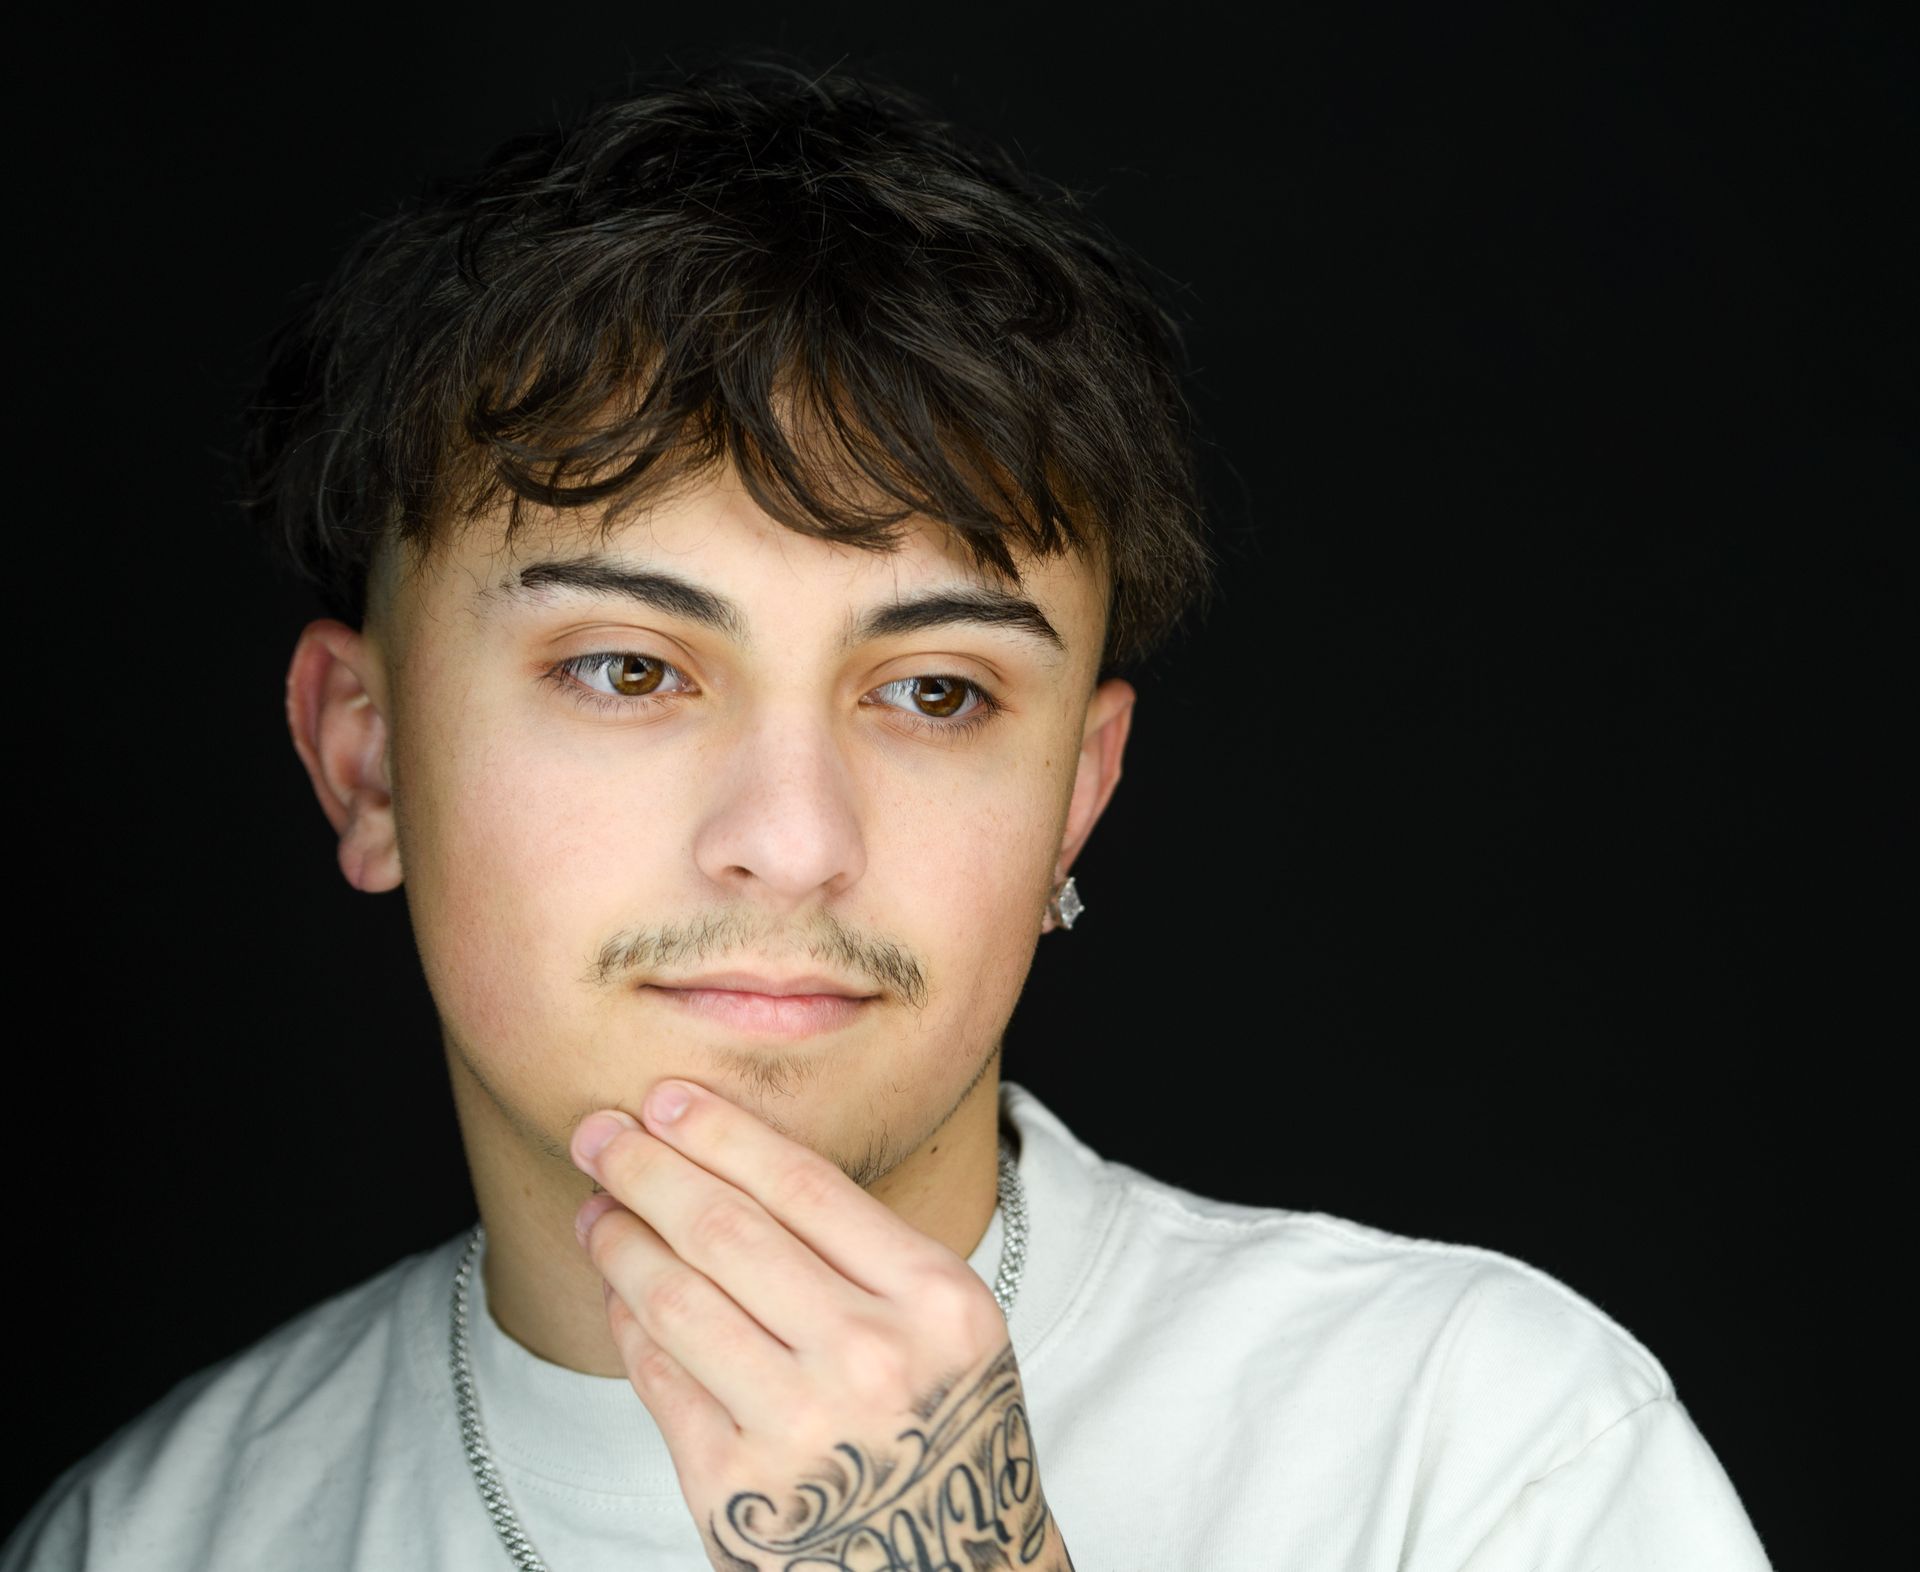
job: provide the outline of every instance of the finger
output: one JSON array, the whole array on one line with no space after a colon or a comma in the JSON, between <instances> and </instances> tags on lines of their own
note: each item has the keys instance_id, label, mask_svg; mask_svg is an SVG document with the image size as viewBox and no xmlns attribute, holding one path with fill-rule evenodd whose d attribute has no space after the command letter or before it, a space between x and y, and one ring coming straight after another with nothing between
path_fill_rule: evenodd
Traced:
<instances>
[{"instance_id":1,"label":"finger","mask_svg":"<svg viewBox=\"0 0 1920 1572\"><path fill-rule=\"evenodd\" d=\"M734 1422L724 1406L648 1333L609 1282L601 1280L610 1328L632 1387L657 1422L671 1452L678 1458L702 1458L710 1456L734 1435Z\"/></svg>"},{"instance_id":2,"label":"finger","mask_svg":"<svg viewBox=\"0 0 1920 1572\"><path fill-rule=\"evenodd\" d=\"M612 1207L594 1219L586 1237L587 1254L646 1335L716 1400L736 1426L766 1428L778 1413L792 1411L798 1400L798 1368L793 1355L708 1278L682 1260L645 1221L621 1207Z\"/></svg>"},{"instance_id":3,"label":"finger","mask_svg":"<svg viewBox=\"0 0 1920 1572\"><path fill-rule=\"evenodd\" d=\"M652 1228L676 1256L708 1278L771 1335L790 1348L817 1348L838 1340L848 1320L873 1308L875 1296L837 1271L771 1215L756 1198L637 1127L617 1134L586 1163L613 1197ZM582 1151L592 1142L585 1120L575 1142Z\"/></svg>"},{"instance_id":4,"label":"finger","mask_svg":"<svg viewBox=\"0 0 1920 1572\"><path fill-rule=\"evenodd\" d=\"M647 1128L692 1161L755 1198L768 1213L845 1278L875 1294L896 1298L923 1280L927 1266L937 1264L943 1249L848 1177L835 1163L773 1129L762 1119L696 1083L677 1079L656 1084L645 1105ZM670 1120L659 1117L657 1110L670 1090L687 1093L685 1108Z\"/></svg>"}]
</instances>

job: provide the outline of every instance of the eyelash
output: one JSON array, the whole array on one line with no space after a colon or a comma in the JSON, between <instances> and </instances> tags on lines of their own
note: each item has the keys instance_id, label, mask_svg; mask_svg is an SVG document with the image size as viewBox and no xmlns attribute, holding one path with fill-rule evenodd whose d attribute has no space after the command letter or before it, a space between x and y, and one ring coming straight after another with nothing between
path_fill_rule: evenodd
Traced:
<instances>
[{"instance_id":1,"label":"eyelash","mask_svg":"<svg viewBox=\"0 0 1920 1572\"><path fill-rule=\"evenodd\" d=\"M600 693L584 685L580 676L619 660L632 658L647 661L685 678L673 665L637 651L600 651L568 659L551 668L545 676L583 706L606 712L631 712L672 695L619 697ZM897 680L882 688L932 677L941 681L957 683L971 692L976 701L972 710L959 720L941 720L889 705L915 729L944 740L956 740L977 731L1000 713L1004 706L984 687L969 679L931 672Z\"/></svg>"}]
</instances>

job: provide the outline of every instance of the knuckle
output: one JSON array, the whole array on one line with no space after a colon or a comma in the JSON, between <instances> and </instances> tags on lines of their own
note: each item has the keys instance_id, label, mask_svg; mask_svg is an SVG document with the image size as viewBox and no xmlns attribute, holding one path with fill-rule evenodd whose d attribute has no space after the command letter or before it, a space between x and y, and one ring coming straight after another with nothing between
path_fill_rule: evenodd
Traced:
<instances>
[{"instance_id":1,"label":"knuckle","mask_svg":"<svg viewBox=\"0 0 1920 1572\"><path fill-rule=\"evenodd\" d=\"M845 1177L839 1168L816 1154L809 1152L788 1162L777 1180L778 1193L801 1210L821 1210L834 1200L837 1187L845 1182Z\"/></svg>"},{"instance_id":2,"label":"knuckle","mask_svg":"<svg viewBox=\"0 0 1920 1572\"><path fill-rule=\"evenodd\" d=\"M916 1312L937 1334L945 1346L978 1350L995 1347L1005 1338L1004 1320L990 1292L969 1269L964 1281L943 1267L930 1270L915 1291Z\"/></svg>"},{"instance_id":3,"label":"knuckle","mask_svg":"<svg viewBox=\"0 0 1920 1572\"><path fill-rule=\"evenodd\" d=\"M635 1362L635 1370L641 1381L651 1389L663 1389L671 1385L680 1373L678 1361L657 1345L651 1345L641 1353Z\"/></svg>"},{"instance_id":4,"label":"knuckle","mask_svg":"<svg viewBox=\"0 0 1920 1572\"><path fill-rule=\"evenodd\" d=\"M693 1461L693 1477L701 1479L727 1479L741 1476L740 1451L737 1445L724 1439L717 1437L689 1443L689 1451Z\"/></svg>"},{"instance_id":5,"label":"knuckle","mask_svg":"<svg viewBox=\"0 0 1920 1572\"><path fill-rule=\"evenodd\" d=\"M864 1406L899 1406L910 1400L912 1389L912 1369L908 1351L891 1338L863 1339L855 1354L848 1372L849 1383Z\"/></svg>"},{"instance_id":6,"label":"knuckle","mask_svg":"<svg viewBox=\"0 0 1920 1572\"><path fill-rule=\"evenodd\" d=\"M684 1324L695 1312L696 1284L691 1273L681 1271L662 1274L647 1285L641 1295L647 1325L676 1326Z\"/></svg>"},{"instance_id":7,"label":"knuckle","mask_svg":"<svg viewBox=\"0 0 1920 1572\"><path fill-rule=\"evenodd\" d=\"M783 1428L784 1451L803 1456L831 1453L837 1441L844 1437L844 1417L835 1409L816 1398L796 1394L783 1411L788 1416Z\"/></svg>"},{"instance_id":8,"label":"knuckle","mask_svg":"<svg viewBox=\"0 0 1920 1572\"><path fill-rule=\"evenodd\" d=\"M688 1241L693 1250L703 1256L732 1252L749 1243L758 1232L757 1221L747 1206L737 1200L721 1199L709 1203L696 1213L689 1226Z\"/></svg>"}]
</instances>

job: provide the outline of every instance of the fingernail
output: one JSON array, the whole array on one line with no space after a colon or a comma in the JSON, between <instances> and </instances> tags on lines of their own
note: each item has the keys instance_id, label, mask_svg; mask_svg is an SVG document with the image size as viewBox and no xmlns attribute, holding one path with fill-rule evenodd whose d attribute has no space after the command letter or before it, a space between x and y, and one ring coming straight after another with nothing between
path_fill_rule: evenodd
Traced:
<instances>
[{"instance_id":1,"label":"fingernail","mask_svg":"<svg viewBox=\"0 0 1920 1572\"><path fill-rule=\"evenodd\" d=\"M608 1143L625 1130L638 1129L638 1124L630 1116L619 1110L602 1110L588 1117L577 1129L572 1143L576 1161L583 1165L591 1164Z\"/></svg>"},{"instance_id":2,"label":"fingernail","mask_svg":"<svg viewBox=\"0 0 1920 1572\"><path fill-rule=\"evenodd\" d=\"M652 1091L648 1100L648 1113L656 1123L664 1124L673 1122L683 1113L690 1101L690 1093L683 1084L672 1082L663 1082Z\"/></svg>"},{"instance_id":3,"label":"fingernail","mask_svg":"<svg viewBox=\"0 0 1920 1572\"><path fill-rule=\"evenodd\" d=\"M587 1248L588 1235L597 1219L618 1204L616 1198L605 1192L596 1192L584 1202L576 1215L575 1224L576 1238L583 1249Z\"/></svg>"}]
</instances>

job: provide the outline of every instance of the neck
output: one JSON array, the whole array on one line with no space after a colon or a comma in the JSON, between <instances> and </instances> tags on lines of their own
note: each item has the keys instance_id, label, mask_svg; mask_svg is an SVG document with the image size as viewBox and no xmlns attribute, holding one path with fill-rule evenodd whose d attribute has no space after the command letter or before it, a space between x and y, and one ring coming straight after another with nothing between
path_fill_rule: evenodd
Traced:
<instances>
[{"instance_id":1,"label":"neck","mask_svg":"<svg viewBox=\"0 0 1920 1572\"><path fill-rule=\"evenodd\" d=\"M608 1326L599 1272L575 1241L571 1219L593 1187L567 1156L571 1125L546 1129L506 1106L474 1072L464 1052L449 1040L447 1058L458 1121L487 1241L482 1264L489 1312L505 1333L540 1358L580 1373L625 1378L626 1367ZM916 1228L965 1259L980 1245L997 1204L999 1058L997 1053L959 1101L865 1189ZM847 1149L864 1151L869 1131L849 1129ZM733 1095L731 1088L707 1080L721 1095ZM637 1115L639 1096L626 1111ZM814 1147L833 1156L829 1144ZM614 1100L597 1106L627 1106Z\"/></svg>"}]
</instances>

